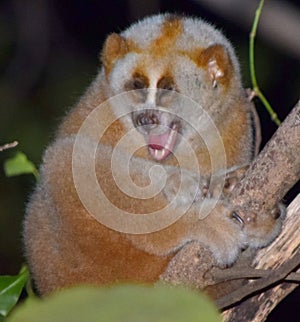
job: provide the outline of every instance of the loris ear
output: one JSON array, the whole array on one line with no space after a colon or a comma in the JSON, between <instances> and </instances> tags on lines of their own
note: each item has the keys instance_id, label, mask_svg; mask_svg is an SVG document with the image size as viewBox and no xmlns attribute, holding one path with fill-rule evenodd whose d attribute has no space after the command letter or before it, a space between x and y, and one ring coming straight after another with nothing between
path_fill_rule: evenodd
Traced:
<instances>
[{"instance_id":1,"label":"loris ear","mask_svg":"<svg viewBox=\"0 0 300 322\"><path fill-rule=\"evenodd\" d=\"M209 47L202 51L199 58L201 66L206 69L211 80L212 87L216 88L220 83L224 86L228 86L233 73L233 66L228 52L226 48L220 44L216 44Z\"/></svg>"},{"instance_id":2,"label":"loris ear","mask_svg":"<svg viewBox=\"0 0 300 322\"><path fill-rule=\"evenodd\" d=\"M109 35L106 40L101 54L100 59L106 71L106 73L109 73L112 67L116 60L124 56L128 51L128 47L125 39L119 35L115 33Z\"/></svg>"}]
</instances>

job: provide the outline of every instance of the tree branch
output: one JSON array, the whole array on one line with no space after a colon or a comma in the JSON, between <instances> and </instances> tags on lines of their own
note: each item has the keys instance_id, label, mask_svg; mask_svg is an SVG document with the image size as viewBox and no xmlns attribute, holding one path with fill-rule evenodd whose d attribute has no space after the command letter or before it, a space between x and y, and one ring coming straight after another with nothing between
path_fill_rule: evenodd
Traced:
<instances>
[{"instance_id":1,"label":"tree branch","mask_svg":"<svg viewBox=\"0 0 300 322\"><path fill-rule=\"evenodd\" d=\"M299 179L300 175L300 118L300 101L299 101L262 151L253 162L244 177L235 189L232 201L235 206L240 207L242 211L254 211L258 215L263 212L267 212L274 208L278 203Z\"/></svg>"},{"instance_id":2,"label":"tree branch","mask_svg":"<svg viewBox=\"0 0 300 322\"><path fill-rule=\"evenodd\" d=\"M293 270L299 265L300 261L300 251L290 260L289 260L276 270L271 270L267 276L251 283L247 284L240 289L236 290L225 296L215 301L217 305L221 310L233 304L237 303L241 300L250 295L260 290L263 290L270 286L279 282L285 279L289 274Z\"/></svg>"},{"instance_id":3,"label":"tree branch","mask_svg":"<svg viewBox=\"0 0 300 322\"><path fill-rule=\"evenodd\" d=\"M300 101L292 111L263 150L250 166L241 182L237 185L233 193L232 203L234 207L238 209L239 215L245 219L250 213L259 220L263 216L272 216L272 209L277 207L278 203L290 189L299 179L300 173ZM300 255L297 251L300 244L300 236L298 229L300 222L300 197L295 201L298 205L292 214L288 215L284 225L282 233L275 243L259 252L256 257L253 266L258 269L269 270L265 276L242 287L242 281L236 281L231 286L236 289L226 297L219 298L222 294L217 286L216 293L209 291L213 298L218 298L217 303L222 307L230 305L255 292L262 291L269 287L278 283L289 276L295 278L295 274L289 275L300 263ZM184 247L172 260L167 270L162 276L162 280L175 284L185 284L204 289L220 281L220 272L216 278L213 274L215 264L210 252L197 242L192 242ZM243 302L224 314L224 318L228 321L263 321L261 313L260 320L256 320L253 312L264 311L265 318L271 309L297 285L284 283L277 286L276 297L272 306L267 303L268 298L273 295L271 290L259 295L259 302L255 296ZM244 259L242 255L241 262L246 265L249 258ZM226 277L226 269L218 272L223 271ZM241 320L241 316L248 318Z\"/></svg>"},{"instance_id":4,"label":"tree branch","mask_svg":"<svg viewBox=\"0 0 300 322\"><path fill-rule=\"evenodd\" d=\"M235 266L231 267L226 269L227 270L222 270L218 268L214 268L212 271L214 283L220 283L233 280L240 279L256 279L265 278L274 271L271 269L257 269L250 267L244 267L240 268ZM284 281L293 282L300 282L300 273L289 273L284 279Z\"/></svg>"},{"instance_id":5,"label":"tree branch","mask_svg":"<svg viewBox=\"0 0 300 322\"><path fill-rule=\"evenodd\" d=\"M299 233L300 219L300 193L288 208L287 217L284 223L282 232L275 242L258 252L253 262L253 266L259 271L263 270L276 271L277 267L281 267L286 262L296 254L299 258L299 253L300 237ZM232 322L236 321L240 322L244 321L259 322L264 321L268 315L276 305L299 285L295 283L287 283L287 281L295 281L294 276L299 283L298 277L300 272L300 268L298 268L298 273L290 273L285 279L285 281L271 288L265 292L249 298L233 308L223 313L224 320ZM241 318L243 315L243 321Z\"/></svg>"}]
</instances>

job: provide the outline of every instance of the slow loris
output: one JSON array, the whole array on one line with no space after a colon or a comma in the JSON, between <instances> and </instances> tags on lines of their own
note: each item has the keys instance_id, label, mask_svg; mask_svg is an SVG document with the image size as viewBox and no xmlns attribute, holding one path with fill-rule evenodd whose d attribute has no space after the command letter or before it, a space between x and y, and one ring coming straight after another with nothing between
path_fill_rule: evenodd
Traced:
<instances>
[{"instance_id":1,"label":"slow loris","mask_svg":"<svg viewBox=\"0 0 300 322\"><path fill-rule=\"evenodd\" d=\"M203 177L213 177L215 173L226 173L226 169L249 163L254 156L257 144L255 133L259 132L259 125L254 125L255 110L247 99L242 85L238 61L230 43L218 30L200 19L163 14L146 18L134 24L119 34L113 33L107 37L101 55L102 68L96 78L76 105L67 115L60 126L53 141L45 152L41 169L41 178L28 204L24 227L25 252L34 282L39 293L44 295L55 290L77 284L108 284L121 281L155 282L179 249L189 241L198 240L211 250L217 263L222 266L230 265L235 261L242 248L249 244L240 224L232 215L232 210L218 200L210 207L203 207L203 198L197 199L197 191ZM261 245L272 240L279 230L279 219L275 219L266 226L268 231ZM183 199L172 198L173 173L178 170L183 179L178 192ZM199 179L189 181L189 176Z\"/></svg>"}]
</instances>

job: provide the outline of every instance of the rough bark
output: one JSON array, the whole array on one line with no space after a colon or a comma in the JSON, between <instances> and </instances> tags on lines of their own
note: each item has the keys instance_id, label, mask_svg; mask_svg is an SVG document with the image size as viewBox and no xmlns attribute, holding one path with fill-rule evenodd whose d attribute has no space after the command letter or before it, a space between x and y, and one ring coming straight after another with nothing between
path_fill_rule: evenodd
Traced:
<instances>
[{"instance_id":1,"label":"rough bark","mask_svg":"<svg viewBox=\"0 0 300 322\"><path fill-rule=\"evenodd\" d=\"M246 212L253 211L259 216L260 213L264 213L275 207L278 203L299 179L300 175L300 100L262 151L254 161L246 173L244 178L236 188L234 193L233 204L242 209L244 208Z\"/></svg>"},{"instance_id":2,"label":"rough bark","mask_svg":"<svg viewBox=\"0 0 300 322\"><path fill-rule=\"evenodd\" d=\"M270 214L284 196L299 179L300 175L300 101L292 111L259 155L251 165L245 176L237 186L233 193L232 203L242 217L247 218L250 213L252 217ZM300 225L299 206L299 197L290 207L289 214L280 237L268 247L259 251L253 263L253 267L260 269L273 269L265 277L241 287L216 302L221 308L237 302L236 306L224 313L224 320L229 321L263 321L276 304L294 288L295 284L285 283L279 284L288 274L300 264L300 254L296 254L300 244L300 235L297 231ZM162 280L175 284L187 284L202 289L219 281L222 274L226 276L226 270L215 270L212 256L203 246L194 242L185 246L172 260L167 270L162 276ZM245 301L239 302L257 289L261 289L260 294ZM249 259L242 256L241 262L245 265ZM272 289L268 288L278 280L278 285ZM233 267L237 267L238 272L240 263ZM249 269L249 276L254 272ZM297 256L289 261L292 256ZM217 295L223 295L217 291Z\"/></svg>"}]
</instances>

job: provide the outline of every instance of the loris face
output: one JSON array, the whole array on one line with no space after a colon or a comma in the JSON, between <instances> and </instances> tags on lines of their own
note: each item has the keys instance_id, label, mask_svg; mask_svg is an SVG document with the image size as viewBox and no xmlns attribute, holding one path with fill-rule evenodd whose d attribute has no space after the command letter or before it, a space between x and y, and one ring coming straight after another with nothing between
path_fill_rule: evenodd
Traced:
<instances>
[{"instance_id":1,"label":"loris face","mask_svg":"<svg viewBox=\"0 0 300 322\"><path fill-rule=\"evenodd\" d=\"M239 68L234 65L228 49L226 39L207 24L197 22L191 19L169 16L156 16L135 25L120 35L112 34L107 38L102 55L102 60L110 97L127 91L126 100L128 116L124 121L127 127L135 127L139 134L143 135L150 154L157 162L166 159L175 148L179 145L183 136L189 141L193 141L195 131L205 128L206 124L201 123L202 109L208 112L213 118L216 123L225 117L219 113L220 106L224 112L224 106L228 101L227 96L232 95L234 68ZM212 33L211 37L206 38L201 35L201 28L205 34ZM201 37L196 37L200 33Z\"/></svg>"},{"instance_id":2,"label":"loris face","mask_svg":"<svg viewBox=\"0 0 300 322\"><path fill-rule=\"evenodd\" d=\"M131 111L130 116L133 126L143 135L150 154L156 161L164 160L175 148L179 140L178 132L179 134L183 127L183 121L178 112L178 107L181 101L176 94L176 87L175 82L172 76L163 72L161 77L150 77L154 75L155 67L147 72L142 73L137 71L133 72L132 77L125 83L124 88L128 92L127 96L130 102Z\"/></svg>"}]
</instances>

